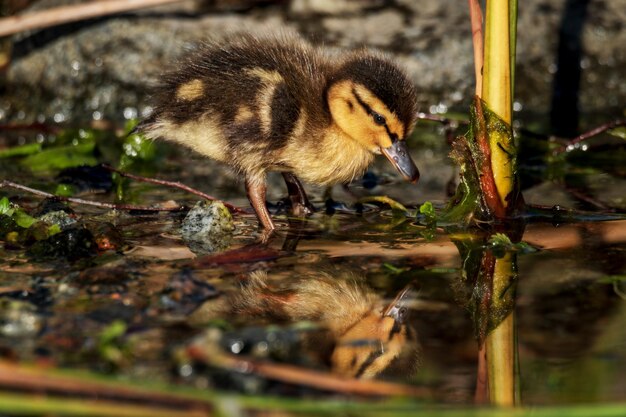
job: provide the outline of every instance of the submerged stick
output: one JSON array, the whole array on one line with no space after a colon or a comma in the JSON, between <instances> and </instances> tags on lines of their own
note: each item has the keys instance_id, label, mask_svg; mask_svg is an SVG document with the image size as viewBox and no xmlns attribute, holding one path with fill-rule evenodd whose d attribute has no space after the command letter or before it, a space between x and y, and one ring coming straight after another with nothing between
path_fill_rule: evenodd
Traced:
<instances>
[{"instance_id":1,"label":"submerged stick","mask_svg":"<svg viewBox=\"0 0 626 417\"><path fill-rule=\"evenodd\" d=\"M162 392L152 389L146 389L123 385L118 382L111 382L99 381L93 378L66 375L40 367L29 367L11 363L7 361L0 361L0 386L8 389L39 393L43 392L67 395L75 395L90 398L105 398L113 401L142 402L167 407L172 409L203 410L207 412L213 408L211 403L207 400L197 399L187 395Z\"/></svg>"},{"instance_id":2,"label":"submerged stick","mask_svg":"<svg viewBox=\"0 0 626 417\"><path fill-rule=\"evenodd\" d=\"M317 371L301 368L296 366L263 362L221 352L206 352L203 348L191 346L185 351L193 359L205 364L216 366L241 372L253 373L268 378L288 383L301 385L344 394L352 394L368 396L399 396L421 398L432 398L433 394L430 389L374 380L362 380L340 377Z\"/></svg>"},{"instance_id":3,"label":"submerged stick","mask_svg":"<svg viewBox=\"0 0 626 417\"><path fill-rule=\"evenodd\" d=\"M170 212L175 212L187 210L186 206L165 207L153 207L133 205L108 203L104 202L100 202L78 198L60 196L40 190L25 186L24 185L7 180L2 180L0 183L0 188L11 188L23 191L46 198L52 198L61 201L69 202L77 204L86 205L110 209L128 211L144 211L161 212L165 211Z\"/></svg>"},{"instance_id":4,"label":"submerged stick","mask_svg":"<svg viewBox=\"0 0 626 417\"><path fill-rule=\"evenodd\" d=\"M245 210L232 204L220 200L210 195L181 183L140 176L122 171L105 164L100 165L105 169L125 177L139 181L149 183L180 189L201 197L207 200L220 202L232 212L235 213L246 213Z\"/></svg>"},{"instance_id":5,"label":"submerged stick","mask_svg":"<svg viewBox=\"0 0 626 417\"><path fill-rule=\"evenodd\" d=\"M0 37L35 29L40 29L52 26L113 14L144 8L179 2L183 0L108 0L106 1L94 1L89 3L58 7L46 10L8 17L0 19Z\"/></svg>"},{"instance_id":6,"label":"submerged stick","mask_svg":"<svg viewBox=\"0 0 626 417\"><path fill-rule=\"evenodd\" d=\"M209 411L193 409L175 409L168 407L160 407L153 404L137 404L133 402L123 402L75 398L43 396L39 393L33 394L4 393L0 392L0 412L4 415L22 415L45 416L53 415L61 417L65 416L82 417L171 417L208 417L212 415Z\"/></svg>"}]
</instances>

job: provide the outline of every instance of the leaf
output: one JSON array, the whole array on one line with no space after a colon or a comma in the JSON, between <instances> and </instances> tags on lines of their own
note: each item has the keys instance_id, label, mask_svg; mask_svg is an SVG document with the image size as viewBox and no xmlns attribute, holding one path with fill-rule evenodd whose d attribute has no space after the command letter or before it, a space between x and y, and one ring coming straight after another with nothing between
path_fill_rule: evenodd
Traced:
<instances>
[{"instance_id":1,"label":"leaf","mask_svg":"<svg viewBox=\"0 0 626 417\"><path fill-rule=\"evenodd\" d=\"M0 215L12 216L14 212L14 208L12 204L10 202L7 197L3 197L0 201Z\"/></svg>"},{"instance_id":2,"label":"leaf","mask_svg":"<svg viewBox=\"0 0 626 417\"><path fill-rule=\"evenodd\" d=\"M421 205L419 209L419 212L429 218L435 219L435 213L433 205L430 201L427 201Z\"/></svg>"},{"instance_id":3,"label":"leaf","mask_svg":"<svg viewBox=\"0 0 626 417\"><path fill-rule=\"evenodd\" d=\"M21 209L17 209L13 215L13 218L17 224L21 227L25 228L29 228L38 220L27 214L22 210Z\"/></svg>"},{"instance_id":4,"label":"leaf","mask_svg":"<svg viewBox=\"0 0 626 417\"><path fill-rule=\"evenodd\" d=\"M392 210L402 211L403 212L408 213L408 209L403 205L387 196L370 196L368 197L364 197L358 200L359 203L378 202L390 206Z\"/></svg>"},{"instance_id":5,"label":"leaf","mask_svg":"<svg viewBox=\"0 0 626 417\"><path fill-rule=\"evenodd\" d=\"M608 130L607 133L613 136L626 140L626 127L623 126Z\"/></svg>"},{"instance_id":6,"label":"leaf","mask_svg":"<svg viewBox=\"0 0 626 417\"><path fill-rule=\"evenodd\" d=\"M492 249L497 255L500 259L505 252L510 252L512 251L522 253L533 253L539 251L537 249L526 242L521 241L517 243L513 243L507 235L503 233L496 233L489 238L488 244L491 245Z\"/></svg>"},{"instance_id":7,"label":"leaf","mask_svg":"<svg viewBox=\"0 0 626 417\"><path fill-rule=\"evenodd\" d=\"M75 193L75 187L71 185L67 184L58 184L56 189L54 193L55 195L63 197L70 197L74 195Z\"/></svg>"},{"instance_id":8,"label":"leaf","mask_svg":"<svg viewBox=\"0 0 626 417\"><path fill-rule=\"evenodd\" d=\"M488 242L493 246L501 246L508 247L512 245L512 243L510 239L506 234L502 233L497 233L493 235L492 235Z\"/></svg>"},{"instance_id":9,"label":"leaf","mask_svg":"<svg viewBox=\"0 0 626 417\"><path fill-rule=\"evenodd\" d=\"M383 267L389 270L392 274L396 275L404 272L410 269L408 268L399 268L389 263L385 262L384 264L383 262Z\"/></svg>"},{"instance_id":10,"label":"leaf","mask_svg":"<svg viewBox=\"0 0 626 417\"><path fill-rule=\"evenodd\" d=\"M13 147L0 151L0 159L9 158L19 156L25 156L37 153L41 151L42 147L41 143L34 143L18 146Z\"/></svg>"},{"instance_id":11,"label":"leaf","mask_svg":"<svg viewBox=\"0 0 626 417\"><path fill-rule=\"evenodd\" d=\"M33 171L42 171L57 170L75 166L86 165L93 165L97 164L97 160L94 155L95 146L95 142L87 142L78 144L45 149L38 153L28 156L21 161L21 164L28 167Z\"/></svg>"}]
</instances>

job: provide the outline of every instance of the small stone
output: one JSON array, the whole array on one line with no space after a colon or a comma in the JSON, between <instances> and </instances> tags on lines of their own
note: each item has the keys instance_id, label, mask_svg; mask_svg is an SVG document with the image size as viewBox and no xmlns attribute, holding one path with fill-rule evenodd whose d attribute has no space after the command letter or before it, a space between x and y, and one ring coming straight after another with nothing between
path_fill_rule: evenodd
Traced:
<instances>
[{"instance_id":1,"label":"small stone","mask_svg":"<svg viewBox=\"0 0 626 417\"><path fill-rule=\"evenodd\" d=\"M224 250L230 246L234 229L232 217L230 213L223 203L216 201L200 201L192 208L182 222L181 231L182 236L193 252L200 254L209 253Z\"/></svg>"},{"instance_id":2,"label":"small stone","mask_svg":"<svg viewBox=\"0 0 626 417\"><path fill-rule=\"evenodd\" d=\"M67 212L63 211L54 211L44 214L38 219L50 225L55 224L59 226L61 230L63 230L77 222L76 219L72 218Z\"/></svg>"},{"instance_id":3,"label":"small stone","mask_svg":"<svg viewBox=\"0 0 626 417\"><path fill-rule=\"evenodd\" d=\"M24 301L8 299L4 298L0 300L0 335L11 338L22 338L36 336L42 328L42 318L36 312L36 307L29 303Z\"/></svg>"}]
</instances>

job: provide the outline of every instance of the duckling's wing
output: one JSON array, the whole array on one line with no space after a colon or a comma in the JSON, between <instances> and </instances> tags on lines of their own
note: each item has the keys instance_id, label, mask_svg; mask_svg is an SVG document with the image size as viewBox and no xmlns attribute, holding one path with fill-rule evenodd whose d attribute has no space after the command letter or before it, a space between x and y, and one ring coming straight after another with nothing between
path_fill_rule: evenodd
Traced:
<instances>
[{"instance_id":1,"label":"duckling's wing","mask_svg":"<svg viewBox=\"0 0 626 417\"><path fill-rule=\"evenodd\" d=\"M261 170L278 162L271 159L273 152L283 147L296 131L304 128L298 124L305 118L330 118L324 111L325 62L319 51L300 40L277 37L257 38L250 36L243 36L227 44L205 43L181 62L176 70L166 74L156 92L154 113L142 127L152 137L164 137L187 145L199 152L219 160L226 161L245 171Z\"/></svg>"}]
</instances>

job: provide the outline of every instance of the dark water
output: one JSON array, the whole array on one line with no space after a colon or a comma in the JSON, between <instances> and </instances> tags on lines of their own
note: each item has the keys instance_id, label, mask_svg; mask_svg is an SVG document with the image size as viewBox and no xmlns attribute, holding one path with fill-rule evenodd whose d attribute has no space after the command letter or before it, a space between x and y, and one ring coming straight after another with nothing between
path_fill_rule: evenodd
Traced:
<instances>
[{"instance_id":1,"label":"dark water","mask_svg":"<svg viewBox=\"0 0 626 417\"><path fill-rule=\"evenodd\" d=\"M410 282L417 287L407 304L410 326L418 336L406 342L409 352L400 365L393 363L379 376L385 380L431 388L436 402L473 404L476 381L478 346L462 270L462 260L451 236L438 229L428 234L426 228L416 224L415 219L377 206L353 207L354 198L338 188L333 191L333 199L346 203L346 211L337 205L334 215L324 213L323 190L313 190L314 202L321 210L306 222L277 215L278 232L265 247L257 244L259 235L253 215L235 215L235 232L225 249L239 254L234 258L192 252L180 235L181 214L133 214L73 206L79 218L115 229L116 250L105 250L77 259L38 260L23 247L4 244L0 252L0 356L20 361L49 360L60 367L85 368L101 372L129 375L138 380L156 380L256 394L305 395L327 396L323 391L277 382L255 375L235 372L181 358L180 351L199 342L227 354L239 354L265 361L333 372L331 353L338 337L329 334L328 325L356 319L323 312L357 304L354 299L329 292L328 300L309 307L316 312L306 320L292 319L282 311L247 306L232 312L242 288L250 288L250 272L267 271L272 296L311 294L302 281L352 282L359 298L367 299L373 311L380 311ZM537 250L517 254L518 274L514 309L517 332L521 397L523 404L562 404L624 401L626 394L626 221L561 223L534 223L527 226L523 240ZM435 145L415 155L425 173L417 192L377 165L375 194L388 194L415 210L413 205L432 199L438 207L445 198L444 187L453 169L445 165L444 146ZM221 177L208 185L202 166L193 168L174 151L156 176L178 179L243 206L246 201L238 186ZM141 205L170 199L193 204L194 198L182 192L134 184ZM4 176L36 187L46 187L53 174L31 174L3 164ZM31 210L41 199L5 189L1 194ZM528 192L530 202L551 200L545 189L558 189L558 184L545 182ZM554 193L552 204L571 202L569 195ZM273 188L269 198L274 203L281 197L281 188ZM111 194L84 197L112 201ZM359 195L367 192L359 183L352 189Z\"/></svg>"}]
</instances>

